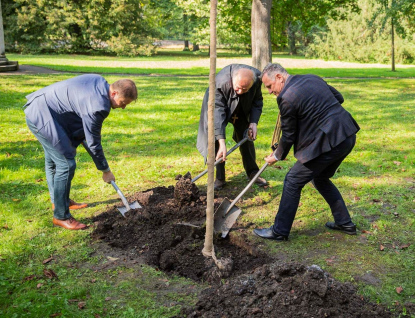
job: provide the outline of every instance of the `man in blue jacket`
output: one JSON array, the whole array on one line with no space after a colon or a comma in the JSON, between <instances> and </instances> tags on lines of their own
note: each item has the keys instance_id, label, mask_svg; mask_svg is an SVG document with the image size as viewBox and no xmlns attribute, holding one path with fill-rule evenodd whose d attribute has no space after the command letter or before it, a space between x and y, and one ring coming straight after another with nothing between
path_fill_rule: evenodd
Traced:
<instances>
[{"instance_id":1,"label":"man in blue jacket","mask_svg":"<svg viewBox=\"0 0 415 318\"><path fill-rule=\"evenodd\" d=\"M26 96L27 102L24 107L27 125L44 148L46 177L54 211L53 224L71 230L78 230L86 228L87 226L75 220L70 213L69 208L73 201L69 197L72 180L75 172L76 164L75 160L76 148L82 143L92 158L98 170L103 171L102 179L108 183L116 180L110 169L104 154L101 143L101 130L103 122L109 114L111 109L120 108L124 109L128 104L137 99L137 91L135 83L128 79L121 79L110 85L103 77L98 75L89 74L80 76L53 84Z\"/></svg>"},{"instance_id":2,"label":"man in blue jacket","mask_svg":"<svg viewBox=\"0 0 415 318\"><path fill-rule=\"evenodd\" d=\"M285 69L279 64L268 64L261 74L262 81L270 94L276 95L281 117L282 136L276 151L265 159L270 165L280 160L284 160L293 145L297 161L287 174L285 178L279 209L273 225L269 228L263 229L255 229L254 233L260 237L279 241L287 240L295 217L299 202L302 188L310 181L323 197L330 207L335 222L327 222L326 227L352 235L356 234L356 227L352 222L344 201L339 191L330 180L341 163L352 150L356 141L356 134L360 128L354 119L341 105L344 100L340 93L318 76L312 75L289 75Z\"/></svg>"}]
</instances>

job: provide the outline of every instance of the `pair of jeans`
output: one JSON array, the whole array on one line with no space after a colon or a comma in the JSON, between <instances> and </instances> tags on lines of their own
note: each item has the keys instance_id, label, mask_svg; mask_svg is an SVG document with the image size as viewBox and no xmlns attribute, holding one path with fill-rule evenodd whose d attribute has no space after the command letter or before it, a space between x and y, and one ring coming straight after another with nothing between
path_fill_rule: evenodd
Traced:
<instances>
[{"instance_id":1,"label":"pair of jeans","mask_svg":"<svg viewBox=\"0 0 415 318\"><path fill-rule=\"evenodd\" d=\"M52 203L55 205L54 214L55 218L63 221L72 217L69 210L69 199L71 184L71 182L74 176L76 167L76 163L74 158L67 158L58 152L47 138L41 134L35 125L26 118L26 122L28 127L41 144L43 146L45 157L45 166L46 178Z\"/></svg>"},{"instance_id":2,"label":"pair of jeans","mask_svg":"<svg viewBox=\"0 0 415 318\"><path fill-rule=\"evenodd\" d=\"M330 180L342 162L352 150L356 141L356 135L352 135L330 151L322 154L316 158L303 164L297 161L287 174L285 178L279 209L274 221L273 230L277 234L288 236L290 232L299 204L302 189L310 180L323 197L330 207L335 223L339 225L343 225L352 221L344 201L338 189Z\"/></svg>"},{"instance_id":3,"label":"pair of jeans","mask_svg":"<svg viewBox=\"0 0 415 318\"><path fill-rule=\"evenodd\" d=\"M252 140L248 140L239 147L242 158L243 165L246 173L249 178L251 174L258 172L259 168L256 162L256 156L254 144ZM239 107L238 107L235 112L238 118L233 125L234 126L233 139L236 143L240 141L244 138L244 133L249 127L249 122L246 120L244 115L238 111ZM225 163L221 163L216 166L216 179L225 180ZM215 144L215 154L217 154L219 147L219 143L216 139Z\"/></svg>"}]
</instances>

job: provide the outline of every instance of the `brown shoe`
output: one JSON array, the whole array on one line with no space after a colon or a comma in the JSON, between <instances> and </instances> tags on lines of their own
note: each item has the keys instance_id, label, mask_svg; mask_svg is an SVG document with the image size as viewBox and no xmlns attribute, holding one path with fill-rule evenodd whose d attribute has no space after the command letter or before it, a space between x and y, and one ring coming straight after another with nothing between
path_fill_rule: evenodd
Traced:
<instances>
[{"instance_id":1,"label":"brown shoe","mask_svg":"<svg viewBox=\"0 0 415 318\"><path fill-rule=\"evenodd\" d=\"M268 182L263 178L259 176L256 180L255 183L256 184L261 187L267 186L268 184ZM253 172L252 174L251 172L251 176L250 174L249 180L252 180L255 176L257 172Z\"/></svg>"},{"instance_id":2,"label":"brown shoe","mask_svg":"<svg viewBox=\"0 0 415 318\"><path fill-rule=\"evenodd\" d=\"M214 190L220 190L226 185L226 181L225 180L215 179L214 184Z\"/></svg>"},{"instance_id":3,"label":"brown shoe","mask_svg":"<svg viewBox=\"0 0 415 318\"><path fill-rule=\"evenodd\" d=\"M88 206L88 204L84 203L78 203L71 199L70 198L70 202L69 209L71 210L75 210L84 208ZM52 209L53 211L55 207L53 203L52 204Z\"/></svg>"},{"instance_id":4,"label":"brown shoe","mask_svg":"<svg viewBox=\"0 0 415 318\"><path fill-rule=\"evenodd\" d=\"M73 217L70 218L66 220L61 220L54 218L53 217L53 222L54 226L57 226L62 227L66 229L73 230L82 230L88 228L88 226L75 220Z\"/></svg>"}]
</instances>

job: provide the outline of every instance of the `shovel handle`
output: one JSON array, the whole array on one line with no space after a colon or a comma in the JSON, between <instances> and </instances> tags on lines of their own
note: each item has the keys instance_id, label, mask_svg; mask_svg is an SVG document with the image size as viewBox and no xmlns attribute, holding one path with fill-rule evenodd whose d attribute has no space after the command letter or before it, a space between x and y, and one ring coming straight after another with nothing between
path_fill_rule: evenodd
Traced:
<instances>
[{"instance_id":1,"label":"shovel handle","mask_svg":"<svg viewBox=\"0 0 415 318\"><path fill-rule=\"evenodd\" d=\"M127 200L119 188L114 181L111 181L111 184L114 188L120 197L123 203L127 209L128 210L130 210L130 208L129 204Z\"/></svg>"},{"instance_id":2,"label":"shovel handle","mask_svg":"<svg viewBox=\"0 0 415 318\"><path fill-rule=\"evenodd\" d=\"M243 195L247 192L257 179L267 167L268 165L268 163L266 162L257 173L251 180L248 184L241 192L232 202L224 215L224 218L226 215L233 207Z\"/></svg>"},{"instance_id":3,"label":"shovel handle","mask_svg":"<svg viewBox=\"0 0 415 318\"><path fill-rule=\"evenodd\" d=\"M252 140L249 137L248 132L248 128L244 133L244 138L241 140L230 149L226 154L226 156L230 155L230 154L244 143L248 140ZM206 169L191 180L193 182L197 181L200 178L205 175L208 171L208 169ZM221 158L216 161L215 160L214 166L216 166L223 161L223 158Z\"/></svg>"}]
</instances>

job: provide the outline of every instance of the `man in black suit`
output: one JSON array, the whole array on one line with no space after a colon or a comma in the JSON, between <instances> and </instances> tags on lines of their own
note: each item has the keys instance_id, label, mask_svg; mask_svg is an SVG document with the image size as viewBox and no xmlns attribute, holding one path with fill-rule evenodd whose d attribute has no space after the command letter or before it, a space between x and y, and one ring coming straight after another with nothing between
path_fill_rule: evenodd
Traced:
<instances>
[{"instance_id":1,"label":"man in black suit","mask_svg":"<svg viewBox=\"0 0 415 318\"><path fill-rule=\"evenodd\" d=\"M237 143L244 138L244 133L249 127L249 135L250 139L240 146L240 150L245 171L250 179L259 171L256 161L255 148L252 140L256 140L257 132L257 125L262 112L263 103L263 99L261 90L260 71L250 66L241 64L231 64L222 69L216 76L215 103L214 115L215 129L215 140L216 161L220 158L226 159L226 126L230 121L234 127L233 138ZM207 117L209 90L207 89L203 100L197 140L197 148L204 158L206 163L208 145L207 126L208 126ZM225 162L216 165L216 179L214 185L215 190L219 190L226 184L225 179ZM265 179L259 177L255 182L260 186L264 186L268 184Z\"/></svg>"},{"instance_id":2,"label":"man in black suit","mask_svg":"<svg viewBox=\"0 0 415 318\"><path fill-rule=\"evenodd\" d=\"M283 191L278 211L273 225L269 228L253 230L255 234L263 238L280 241L287 240L295 217L299 202L302 189L310 180L329 205L334 218L334 222L327 222L326 227L352 235L356 234L356 226L352 222L344 201L339 191L330 180L341 163L352 150L356 141L356 134L360 128L354 119L341 105L344 100L340 93L318 76L312 75L289 75L285 69L280 64L268 64L261 74L261 79L270 94L276 95L281 117L282 136L275 152L264 159L271 165L280 160L284 160L293 145L297 161L285 177Z\"/></svg>"}]
</instances>

